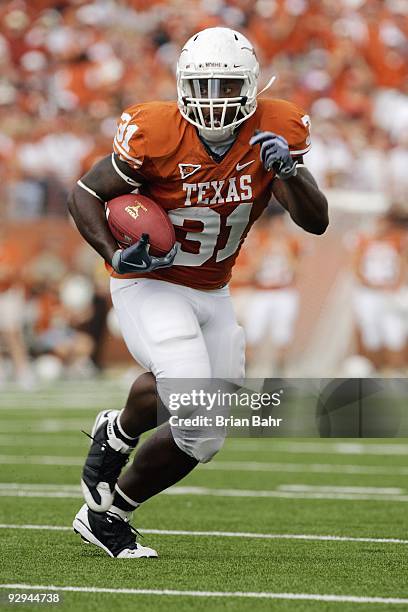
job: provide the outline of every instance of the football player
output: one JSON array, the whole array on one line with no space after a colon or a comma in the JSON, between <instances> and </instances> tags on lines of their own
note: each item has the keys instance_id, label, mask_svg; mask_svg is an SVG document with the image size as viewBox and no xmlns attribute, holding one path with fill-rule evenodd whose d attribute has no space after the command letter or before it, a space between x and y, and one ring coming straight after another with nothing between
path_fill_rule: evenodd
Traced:
<instances>
[{"instance_id":1,"label":"football player","mask_svg":"<svg viewBox=\"0 0 408 612\"><path fill-rule=\"evenodd\" d=\"M406 230L402 225L397 211L391 209L384 217L378 220L377 226L371 234L360 234L353 239L353 256L353 266L356 279L353 294L353 305L359 353L371 361L378 370L398 372L406 366L406 348L408 337L405 313L399 305L406 288L408 243Z\"/></svg>"},{"instance_id":2,"label":"football player","mask_svg":"<svg viewBox=\"0 0 408 612\"><path fill-rule=\"evenodd\" d=\"M276 210L272 208L273 216L265 218L257 233L258 247L253 256L254 260L253 289L252 295L247 301L246 316L243 323L246 334L247 348L246 358L252 365L252 369L256 373L256 357L261 351L261 343L267 339L271 339L274 353L273 364L269 365L268 372L265 368L265 374L269 376L272 370L276 376L284 376L287 365L288 349L293 339L299 306L299 297L296 285L296 276L302 249L300 241L288 229L286 215L282 208Z\"/></svg>"},{"instance_id":3,"label":"football player","mask_svg":"<svg viewBox=\"0 0 408 612\"><path fill-rule=\"evenodd\" d=\"M303 156L310 148L310 120L306 113L287 100L257 99L258 62L253 46L242 34L231 29L216 27L197 32L182 48L177 68L178 102L153 102L133 105L122 114L111 154L97 163L75 186L68 206L81 234L107 262L111 275L111 296L129 352L148 371L133 384L124 410L99 413L92 432L92 443L83 469L82 486L86 503L74 518L74 529L113 557L157 557L157 552L138 543L129 522L132 513L141 503L182 479L199 463L209 461L221 448L224 437L212 437L200 428L193 430L165 423L141 446L131 467L120 477L120 473L142 433L157 426L157 398L166 401L166 381L180 379L241 379L244 369L244 337L233 312L228 287L232 267L245 237L274 194L296 223L309 232L322 235L328 224L327 201L303 163ZM176 230L177 244L163 259L150 256L147 236L129 248L119 249L106 224L104 202L137 189L165 208Z\"/></svg>"}]
</instances>

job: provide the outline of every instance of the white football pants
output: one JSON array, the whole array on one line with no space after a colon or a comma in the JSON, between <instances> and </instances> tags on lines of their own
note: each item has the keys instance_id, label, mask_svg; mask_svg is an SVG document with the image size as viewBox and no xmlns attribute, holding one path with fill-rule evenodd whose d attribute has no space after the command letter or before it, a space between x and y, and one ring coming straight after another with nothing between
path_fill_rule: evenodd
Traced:
<instances>
[{"instance_id":1,"label":"white football pants","mask_svg":"<svg viewBox=\"0 0 408 612\"><path fill-rule=\"evenodd\" d=\"M298 290L291 288L281 288L283 289L263 290L258 290L248 302L247 315L244 324L248 344L255 346L264 339L272 338L274 345L279 348L287 346L292 341L299 308L299 301Z\"/></svg>"},{"instance_id":2,"label":"white football pants","mask_svg":"<svg viewBox=\"0 0 408 612\"><path fill-rule=\"evenodd\" d=\"M243 330L237 323L228 287L210 291L204 291L153 279L119 279L111 278L112 301L117 314L122 334L129 350L135 360L155 376L159 395L164 403L168 405L169 379L179 379L174 388L180 391L179 380L192 379L242 379L244 375L244 363L245 346ZM222 445L224 439L207 439L201 429L171 427L175 441L182 450L202 462L209 461Z\"/></svg>"},{"instance_id":3,"label":"white football pants","mask_svg":"<svg viewBox=\"0 0 408 612\"><path fill-rule=\"evenodd\" d=\"M378 350L384 347L393 351L401 351L405 346L408 336L407 326L404 314L397 306L396 301L399 290L389 291L361 286L355 288L353 303L356 322L361 334L363 343L365 347L370 350Z\"/></svg>"}]
</instances>

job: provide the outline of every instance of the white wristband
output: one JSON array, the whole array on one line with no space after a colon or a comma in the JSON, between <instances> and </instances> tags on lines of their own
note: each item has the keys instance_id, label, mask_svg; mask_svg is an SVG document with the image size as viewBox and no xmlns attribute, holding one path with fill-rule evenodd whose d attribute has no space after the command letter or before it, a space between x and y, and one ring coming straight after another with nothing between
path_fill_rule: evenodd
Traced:
<instances>
[{"instance_id":1,"label":"white wristband","mask_svg":"<svg viewBox=\"0 0 408 612\"><path fill-rule=\"evenodd\" d=\"M114 254L112 258L111 265L113 269L114 269L116 273L120 274L119 268L120 262L120 258L122 250L123 249L118 249Z\"/></svg>"}]
</instances>

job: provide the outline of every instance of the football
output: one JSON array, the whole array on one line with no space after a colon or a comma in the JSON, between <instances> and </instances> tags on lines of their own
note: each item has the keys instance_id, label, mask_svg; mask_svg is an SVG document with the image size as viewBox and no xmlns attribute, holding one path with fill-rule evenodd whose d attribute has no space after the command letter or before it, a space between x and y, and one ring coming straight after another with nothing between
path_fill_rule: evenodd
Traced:
<instances>
[{"instance_id":1,"label":"football","mask_svg":"<svg viewBox=\"0 0 408 612\"><path fill-rule=\"evenodd\" d=\"M144 232L149 235L150 247L150 253L155 256L163 256L168 253L175 243L175 235L174 228L166 212L156 203L148 197L136 194L128 194L114 198L107 203L106 210L106 217L111 232L120 246L125 248L138 241Z\"/></svg>"}]
</instances>

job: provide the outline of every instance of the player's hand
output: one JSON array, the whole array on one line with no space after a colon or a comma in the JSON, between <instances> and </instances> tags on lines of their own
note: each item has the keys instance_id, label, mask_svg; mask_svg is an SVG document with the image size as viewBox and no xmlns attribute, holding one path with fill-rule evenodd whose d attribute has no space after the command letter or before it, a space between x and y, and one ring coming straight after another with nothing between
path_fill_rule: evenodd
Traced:
<instances>
[{"instance_id":1,"label":"player's hand","mask_svg":"<svg viewBox=\"0 0 408 612\"><path fill-rule=\"evenodd\" d=\"M260 153L260 157L264 166L267 171L274 170L278 178L285 180L292 176L296 176L296 171L297 162L292 159L287 141L283 137L268 131L256 131L248 143L252 146L257 144L261 144Z\"/></svg>"},{"instance_id":2,"label":"player's hand","mask_svg":"<svg viewBox=\"0 0 408 612\"><path fill-rule=\"evenodd\" d=\"M148 273L160 268L170 267L172 265L177 252L177 245L174 245L170 251L163 257L156 257L149 254L149 238L148 234L142 234L141 240L125 249L119 249L114 253L111 264L113 268L118 274L141 273Z\"/></svg>"}]
</instances>

